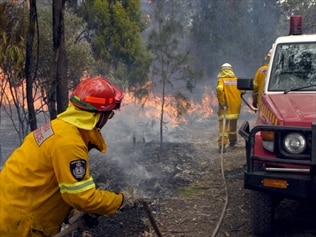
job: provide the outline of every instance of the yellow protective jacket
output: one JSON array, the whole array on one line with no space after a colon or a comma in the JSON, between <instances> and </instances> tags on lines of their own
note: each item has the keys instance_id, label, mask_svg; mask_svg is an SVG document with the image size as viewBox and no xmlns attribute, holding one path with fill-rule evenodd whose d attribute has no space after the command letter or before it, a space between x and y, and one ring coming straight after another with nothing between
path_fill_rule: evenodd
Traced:
<instances>
[{"instance_id":1,"label":"yellow protective jacket","mask_svg":"<svg viewBox=\"0 0 316 237\"><path fill-rule=\"evenodd\" d=\"M265 64L258 68L258 69L256 72L253 82L253 100L254 104L258 104L258 106L261 102L261 96L263 92L264 89L265 79L268 69L268 64Z\"/></svg>"},{"instance_id":2,"label":"yellow protective jacket","mask_svg":"<svg viewBox=\"0 0 316 237\"><path fill-rule=\"evenodd\" d=\"M61 225L72 208L86 212L104 215L113 215L119 208L123 200L123 195L104 190L97 190L93 179L90 175L88 157L89 143L102 152L106 152L106 145L99 131L94 127L100 116L99 114L81 111L70 105L68 109L57 118L27 135L22 145L15 150L7 160L0 174L0 236L11 237L48 236L52 236L60 231Z\"/></svg>"},{"instance_id":3,"label":"yellow protective jacket","mask_svg":"<svg viewBox=\"0 0 316 237\"><path fill-rule=\"evenodd\" d=\"M241 96L242 91L240 91L237 87L237 78L234 73L231 69L224 69L219 72L217 78L218 78L216 90L217 90L217 97L219 105L218 116L219 120L223 119L225 112L226 119L230 120L231 119L238 119L239 117L241 106L242 101ZM223 109L223 106L227 106L226 113Z\"/></svg>"}]
</instances>

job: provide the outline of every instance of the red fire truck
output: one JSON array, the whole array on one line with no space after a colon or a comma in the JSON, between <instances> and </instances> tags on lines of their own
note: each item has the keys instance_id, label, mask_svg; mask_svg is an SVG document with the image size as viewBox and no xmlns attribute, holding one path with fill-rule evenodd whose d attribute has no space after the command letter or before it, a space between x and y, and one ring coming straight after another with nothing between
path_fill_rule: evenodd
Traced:
<instances>
[{"instance_id":1,"label":"red fire truck","mask_svg":"<svg viewBox=\"0 0 316 237\"><path fill-rule=\"evenodd\" d=\"M274 210L283 199L289 199L307 202L316 202L316 34L302 34L302 16L292 16L290 20L290 35L277 38L272 48L272 52L261 101L257 112L258 116L254 126L250 129L250 122L245 120L239 130L239 134L245 139L247 168L244 174L244 188L251 190L251 217L253 232L258 235L264 235L274 232ZM237 83L240 90L252 90L253 79L239 79ZM246 103L250 106L243 97Z\"/></svg>"}]
</instances>

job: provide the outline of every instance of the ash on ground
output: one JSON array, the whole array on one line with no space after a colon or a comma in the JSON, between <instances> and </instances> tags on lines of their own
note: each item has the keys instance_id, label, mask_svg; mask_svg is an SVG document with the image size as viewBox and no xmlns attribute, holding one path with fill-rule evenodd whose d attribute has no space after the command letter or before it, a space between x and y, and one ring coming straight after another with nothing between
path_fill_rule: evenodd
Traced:
<instances>
[{"instance_id":1,"label":"ash on ground","mask_svg":"<svg viewBox=\"0 0 316 237\"><path fill-rule=\"evenodd\" d=\"M108 151L104 154L92 150L90 154L90 166L93 177L98 186L117 192L128 189L134 188L139 196L145 198L151 210L152 215L163 237L196 237L217 236L248 237L252 236L250 224L249 205L249 195L250 191L243 188L243 173L246 166L245 145L241 136L236 147L229 147L223 155L218 153L217 138L217 120L214 116L208 120L196 121L177 127L168 127L164 132L164 146L160 147L156 124L146 124L154 130L141 130L142 125L130 130L132 125L108 124L102 131L108 144ZM149 237L157 235L142 205L136 208L116 213L114 216L100 216L98 225L88 230L93 237ZM274 237L309 237L316 236L316 229L314 224L316 220L314 213L316 208L295 201L285 200L276 211L276 231ZM13 149L16 139L2 147L7 152ZM81 233L75 231L66 237L82 237ZM243 117L238 122L243 123Z\"/></svg>"},{"instance_id":2,"label":"ash on ground","mask_svg":"<svg viewBox=\"0 0 316 237\"><path fill-rule=\"evenodd\" d=\"M244 140L239 137L238 144L234 147L229 147L221 157L217 150L217 127L213 125L211 129L182 128L181 142L165 142L161 148L159 142L114 142L110 144L106 154L95 153L91 154L91 167L92 173L97 183L110 190L117 191L133 188L143 197L147 200L156 224L162 236L167 237L231 236L242 237L252 236L250 224L249 205L249 190L243 189L243 173L246 167ZM99 217L99 225L89 230L93 237L126 237L158 236L141 204L139 207L123 212L119 212L111 217L103 216ZM314 209L303 208L300 203L285 200L276 211L276 219L277 227L275 236L300 237L310 237L316 235ZM188 142L183 142L185 137Z\"/></svg>"}]
</instances>

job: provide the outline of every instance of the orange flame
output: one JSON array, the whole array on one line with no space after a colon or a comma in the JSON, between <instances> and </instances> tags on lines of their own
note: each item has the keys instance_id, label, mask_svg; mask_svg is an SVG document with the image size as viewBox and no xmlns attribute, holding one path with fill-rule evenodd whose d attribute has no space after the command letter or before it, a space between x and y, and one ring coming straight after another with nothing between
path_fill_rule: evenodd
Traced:
<instances>
[{"instance_id":1,"label":"orange flame","mask_svg":"<svg viewBox=\"0 0 316 237\"><path fill-rule=\"evenodd\" d=\"M184 123L187 122L187 115L197 114L200 119L206 118L211 116L214 112L213 107L217 107L217 98L214 91L209 87L205 86L203 94L201 101L185 100L179 101L182 105L184 107L188 108L187 113L182 116L179 115L179 112L176 106L176 100L174 97L168 96L165 97L164 114L164 120L168 121L174 125L177 125L182 122ZM135 98L132 92L125 92L124 97L122 104L122 107L127 106L131 104L143 104L143 110L142 108L143 116L150 118L160 118L161 116L162 97L157 96L151 92L145 100L144 99L135 103Z\"/></svg>"},{"instance_id":2,"label":"orange flame","mask_svg":"<svg viewBox=\"0 0 316 237\"><path fill-rule=\"evenodd\" d=\"M189 115L196 115L196 119L204 119L213 115L214 111L213 107L217 107L217 99L214 90L210 87L205 86L201 101L187 100L184 99L176 101L175 97L165 96L165 102L163 110L164 114L164 122L170 123L171 126L176 126L182 123L186 123ZM151 119L160 119L161 115L162 97L156 95L151 92L147 97L137 101L136 100L133 92L126 91L124 94L124 98L122 103L122 107L132 105L139 106L142 116ZM0 88L3 92L0 98L3 104L14 104L14 98L12 95L8 84L5 84L5 80L3 76L0 79ZM24 93L26 84L25 81L15 89L16 99L21 106L27 107L25 92ZM34 105L35 109L47 110L47 106L43 106L43 102L39 91L35 96ZM176 105L180 103L183 108L188 108L185 114L180 115ZM146 87L151 87L149 83Z\"/></svg>"},{"instance_id":3,"label":"orange flame","mask_svg":"<svg viewBox=\"0 0 316 237\"><path fill-rule=\"evenodd\" d=\"M27 108L26 96L25 91L26 86L26 82L24 81L15 88L12 89L13 93L12 95L12 93L8 83L6 83L6 79L4 78L3 74L0 74L0 89L1 93L0 94L0 98L1 104L5 104L9 105L18 104L19 106L20 107ZM33 97L34 99L34 107L35 109L46 110L47 112L47 105L44 105L42 98L42 96L37 90L37 93L34 93Z\"/></svg>"}]
</instances>

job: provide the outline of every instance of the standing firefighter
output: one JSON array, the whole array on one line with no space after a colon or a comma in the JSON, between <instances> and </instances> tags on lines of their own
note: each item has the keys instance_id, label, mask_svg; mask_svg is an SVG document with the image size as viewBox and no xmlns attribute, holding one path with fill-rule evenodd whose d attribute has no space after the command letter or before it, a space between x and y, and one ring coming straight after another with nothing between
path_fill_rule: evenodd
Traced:
<instances>
[{"instance_id":1,"label":"standing firefighter","mask_svg":"<svg viewBox=\"0 0 316 237\"><path fill-rule=\"evenodd\" d=\"M268 70L268 66L271 55L272 49L271 49L266 56L265 59L264 65L263 65L257 69L253 82L253 94L252 92L253 104L252 102L253 107L258 108L258 107L261 103L261 97L264 89L265 79Z\"/></svg>"},{"instance_id":2,"label":"standing firefighter","mask_svg":"<svg viewBox=\"0 0 316 237\"><path fill-rule=\"evenodd\" d=\"M219 152L225 151L225 147L229 142L229 146L234 146L237 142L237 121L239 117L242 102L241 97L241 91L237 87L237 78L234 73L232 67L229 63L224 63L221 67L221 69L217 76L218 79L217 84L217 97L219 105L218 113L219 127L219 135L218 140Z\"/></svg>"},{"instance_id":3,"label":"standing firefighter","mask_svg":"<svg viewBox=\"0 0 316 237\"><path fill-rule=\"evenodd\" d=\"M7 160L0 174L0 236L11 237L37 237L52 236L59 232L62 224L73 210L100 215L113 215L120 209L134 206L138 202L131 192L125 192L117 193L105 190L98 190L90 173L88 159L88 153L90 149L95 148L101 152L106 152L106 144L101 134L100 130L114 114L113 110L119 109L124 95L119 89L104 78L97 77L83 80L73 92L68 108L55 119L27 135L22 145L15 150Z\"/></svg>"}]
</instances>

